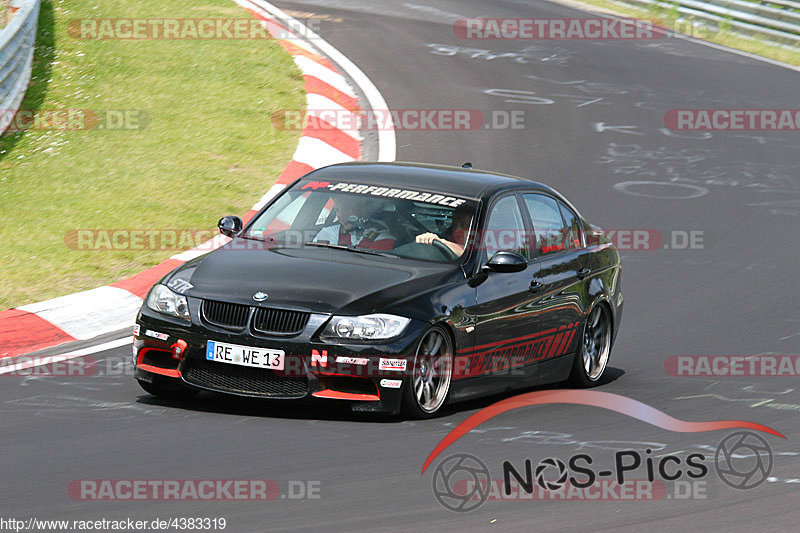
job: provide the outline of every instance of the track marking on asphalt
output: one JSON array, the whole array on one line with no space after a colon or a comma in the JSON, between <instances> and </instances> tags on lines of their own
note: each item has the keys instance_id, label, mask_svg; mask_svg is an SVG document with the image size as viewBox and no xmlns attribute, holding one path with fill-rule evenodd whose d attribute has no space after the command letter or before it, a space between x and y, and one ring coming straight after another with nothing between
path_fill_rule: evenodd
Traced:
<instances>
[{"instance_id":1,"label":"track marking on asphalt","mask_svg":"<svg viewBox=\"0 0 800 533\"><path fill-rule=\"evenodd\" d=\"M456 20L465 18L469 18L462 14L457 13L440 9L432 6L409 3L404 3L403 6L409 9L423 12L433 16L438 16L450 20Z\"/></svg>"},{"instance_id":2,"label":"track marking on asphalt","mask_svg":"<svg viewBox=\"0 0 800 533\"><path fill-rule=\"evenodd\" d=\"M700 197L708 194L708 189L694 185L669 182L647 181L627 181L615 184L613 189L630 195L658 199L688 199ZM641 189L643 186L652 189L659 189L671 188L672 190L685 191L682 193L667 194L647 191L636 190L635 188Z\"/></svg>"},{"instance_id":3,"label":"track marking on asphalt","mask_svg":"<svg viewBox=\"0 0 800 533\"><path fill-rule=\"evenodd\" d=\"M596 132L601 133L607 131L611 131L615 133L620 133L634 135L644 135L644 133L637 131L633 130L639 126L633 125L616 125L618 126L607 125L603 122L598 122L593 124L593 127Z\"/></svg>"},{"instance_id":4,"label":"track marking on asphalt","mask_svg":"<svg viewBox=\"0 0 800 533\"><path fill-rule=\"evenodd\" d=\"M25 358L26 360L22 362L0 367L0 375L11 373L15 373L19 371L35 367L59 362L75 358L83 357L92 354L124 346L132 343L132 337L129 336L124 338L118 339L100 344L83 348L62 354L36 357L32 358Z\"/></svg>"},{"instance_id":5,"label":"track marking on asphalt","mask_svg":"<svg viewBox=\"0 0 800 533\"><path fill-rule=\"evenodd\" d=\"M114 416L115 420L130 419L143 415L155 413L160 415L170 412L167 407L155 405L144 405L133 402L111 402L99 401L88 397L61 395L50 396L42 395L15 399L4 402L12 408L2 410L8 412L14 412L21 408L28 413L39 416L53 416L62 417L66 413L78 413L90 418L105 414ZM195 413L183 417L197 416Z\"/></svg>"},{"instance_id":6,"label":"track marking on asphalt","mask_svg":"<svg viewBox=\"0 0 800 533\"><path fill-rule=\"evenodd\" d=\"M786 403L776 403L777 398L772 397L752 398L734 398L722 394L710 393L703 393L703 394L680 396L673 398L676 400L693 400L703 398L708 398L726 402L747 402L749 407L754 408L763 406L774 409L788 411L800 411L800 404ZM760 392L744 386L742 390L749 392ZM788 392L774 392L766 394L785 394Z\"/></svg>"}]
</instances>

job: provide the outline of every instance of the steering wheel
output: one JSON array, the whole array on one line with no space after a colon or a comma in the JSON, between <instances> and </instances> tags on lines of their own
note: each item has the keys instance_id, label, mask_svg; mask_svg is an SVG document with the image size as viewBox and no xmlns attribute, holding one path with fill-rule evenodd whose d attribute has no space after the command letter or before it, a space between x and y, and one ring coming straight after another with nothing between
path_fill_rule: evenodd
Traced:
<instances>
[{"instance_id":1,"label":"steering wheel","mask_svg":"<svg viewBox=\"0 0 800 533\"><path fill-rule=\"evenodd\" d=\"M433 240L432 245L443 254L446 260L450 261L458 258L459 256L452 251L447 245L442 242L438 240Z\"/></svg>"}]
</instances>

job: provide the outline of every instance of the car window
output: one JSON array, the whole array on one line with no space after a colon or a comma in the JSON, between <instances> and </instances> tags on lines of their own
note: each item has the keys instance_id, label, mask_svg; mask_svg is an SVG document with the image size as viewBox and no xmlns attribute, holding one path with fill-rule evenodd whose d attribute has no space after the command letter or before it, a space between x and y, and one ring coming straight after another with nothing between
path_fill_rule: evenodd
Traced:
<instances>
[{"instance_id":1,"label":"car window","mask_svg":"<svg viewBox=\"0 0 800 533\"><path fill-rule=\"evenodd\" d=\"M280 212L280 216L276 217L269 223L265 229L268 232L273 233L291 227L301 209L307 200L311 192L307 192L292 199L293 198L287 196L280 199L284 202L290 202Z\"/></svg>"},{"instance_id":2,"label":"car window","mask_svg":"<svg viewBox=\"0 0 800 533\"><path fill-rule=\"evenodd\" d=\"M254 219L242 234L242 238L269 242L271 247L302 248L311 243L316 254L326 244L336 247L349 247L390 253L401 258L439 262L452 262L463 258L477 206L476 201L445 194L346 182L302 180L294 184Z\"/></svg>"},{"instance_id":3,"label":"car window","mask_svg":"<svg viewBox=\"0 0 800 533\"><path fill-rule=\"evenodd\" d=\"M526 233L520 209L515 196L511 195L500 199L493 207L488 219L484 234L483 243L489 259L495 253L500 250L517 252L528 258L528 247L525 237Z\"/></svg>"},{"instance_id":4,"label":"car window","mask_svg":"<svg viewBox=\"0 0 800 533\"><path fill-rule=\"evenodd\" d=\"M538 255L546 255L559 252L565 249L564 237L565 233L564 223L556 200L550 197L538 194L523 194L526 206L530 214L536 238L536 250Z\"/></svg>"},{"instance_id":5,"label":"car window","mask_svg":"<svg viewBox=\"0 0 800 533\"><path fill-rule=\"evenodd\" d=\"M581 229L578 218L573 211L561 202L558 203L565 225L565 236L566 234L565 245L566 248L578 248L582 247L581 233Z\"/></svg>"}]
</instances>

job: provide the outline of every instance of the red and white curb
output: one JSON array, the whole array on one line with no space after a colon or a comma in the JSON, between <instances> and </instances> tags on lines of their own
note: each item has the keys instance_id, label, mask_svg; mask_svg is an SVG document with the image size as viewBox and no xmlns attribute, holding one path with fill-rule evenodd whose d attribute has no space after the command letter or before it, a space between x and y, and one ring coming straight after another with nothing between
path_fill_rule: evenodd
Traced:
<instances>
[{"instance_id":1,"label":"red and white curb","mask_svg":"<svg viewBox=\"0 0 800 533\"><path fill-rule=\"evenodd\" d=\"M90 339L132 326L137 312L149 288L166 273L187 261L222 246L228 239L220 235L198 247L173 256L156 266L124 280L105 286L7 310L0 311L0 358L19 355L73 341ZM287 28L306 28L299 22L264 0L233 0L264 22L267 29L290 54L304 75L307 115L315 115L316 110L358 113L360 109L359 99L347 77L357 85L371 109L387 109L386 103L378 90L360 69L336 49L310 30L304 29L302 37ZM292 159L274 184L243 218L246 222L273 197L289 184L308 172L331 164L359 160L362 156L362 139L358 131L345 131L330 125L317 129L311 121L304 130ZM393 127L378 131L378 160L392 162L395 158L396 142ZM346 78L336 67L347 73Z\"/></svg>"}]
</instances>

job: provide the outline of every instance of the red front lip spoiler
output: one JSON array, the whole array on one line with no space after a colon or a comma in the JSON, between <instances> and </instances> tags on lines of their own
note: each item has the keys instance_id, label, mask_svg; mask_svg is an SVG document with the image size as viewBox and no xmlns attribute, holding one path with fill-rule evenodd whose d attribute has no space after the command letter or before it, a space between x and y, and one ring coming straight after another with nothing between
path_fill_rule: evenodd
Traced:
<instances>
[{"instance_id":1,"label":"red front lip spoiler","mask_svg":"<svg viewBox=\"0 0 800 533\"><path fill-rule=\"evenodd\" d=\"M137 354L136 366L140 369L152 373L172 378L181 378L181 372L177 369L167 369L143 363L144 355L149 351L156 351L170 353L170 350L148 347L142 347Z\"/></svg>"},{"instance_id":2,"label":"red front lip spoiler","mask_svg":"<svg viewBox=\"0 0 800 533\"><path fill-rule=\"evenodd\" d=\"M312 397L331 399L353 400L358 401L380 401L380 396L372 394L352 393L337 391L330 389L326 389L312 393Z\"/></svg>"},{"instance_id":3,"label":"red front lip spoiler","mask_svg":"<svg viewBox=\"0 0 800 533\"><path fill-rule=\"evenodd\" d=\"M361 393L354 393L339 391L328 388L323 390L312 393L312 396L317 398L347 400L354 401L381 401L380 395ZM167 369L143 363L144 355L149 351L169 352L170 351L162 348L143 347L138 351L136 365L141 370L167 377L181 379L181 372L177 369ZM171 346L174 359L180 359L185 355L187 346L184 340L180 340Z\"/></svg>"}]
</instances>

